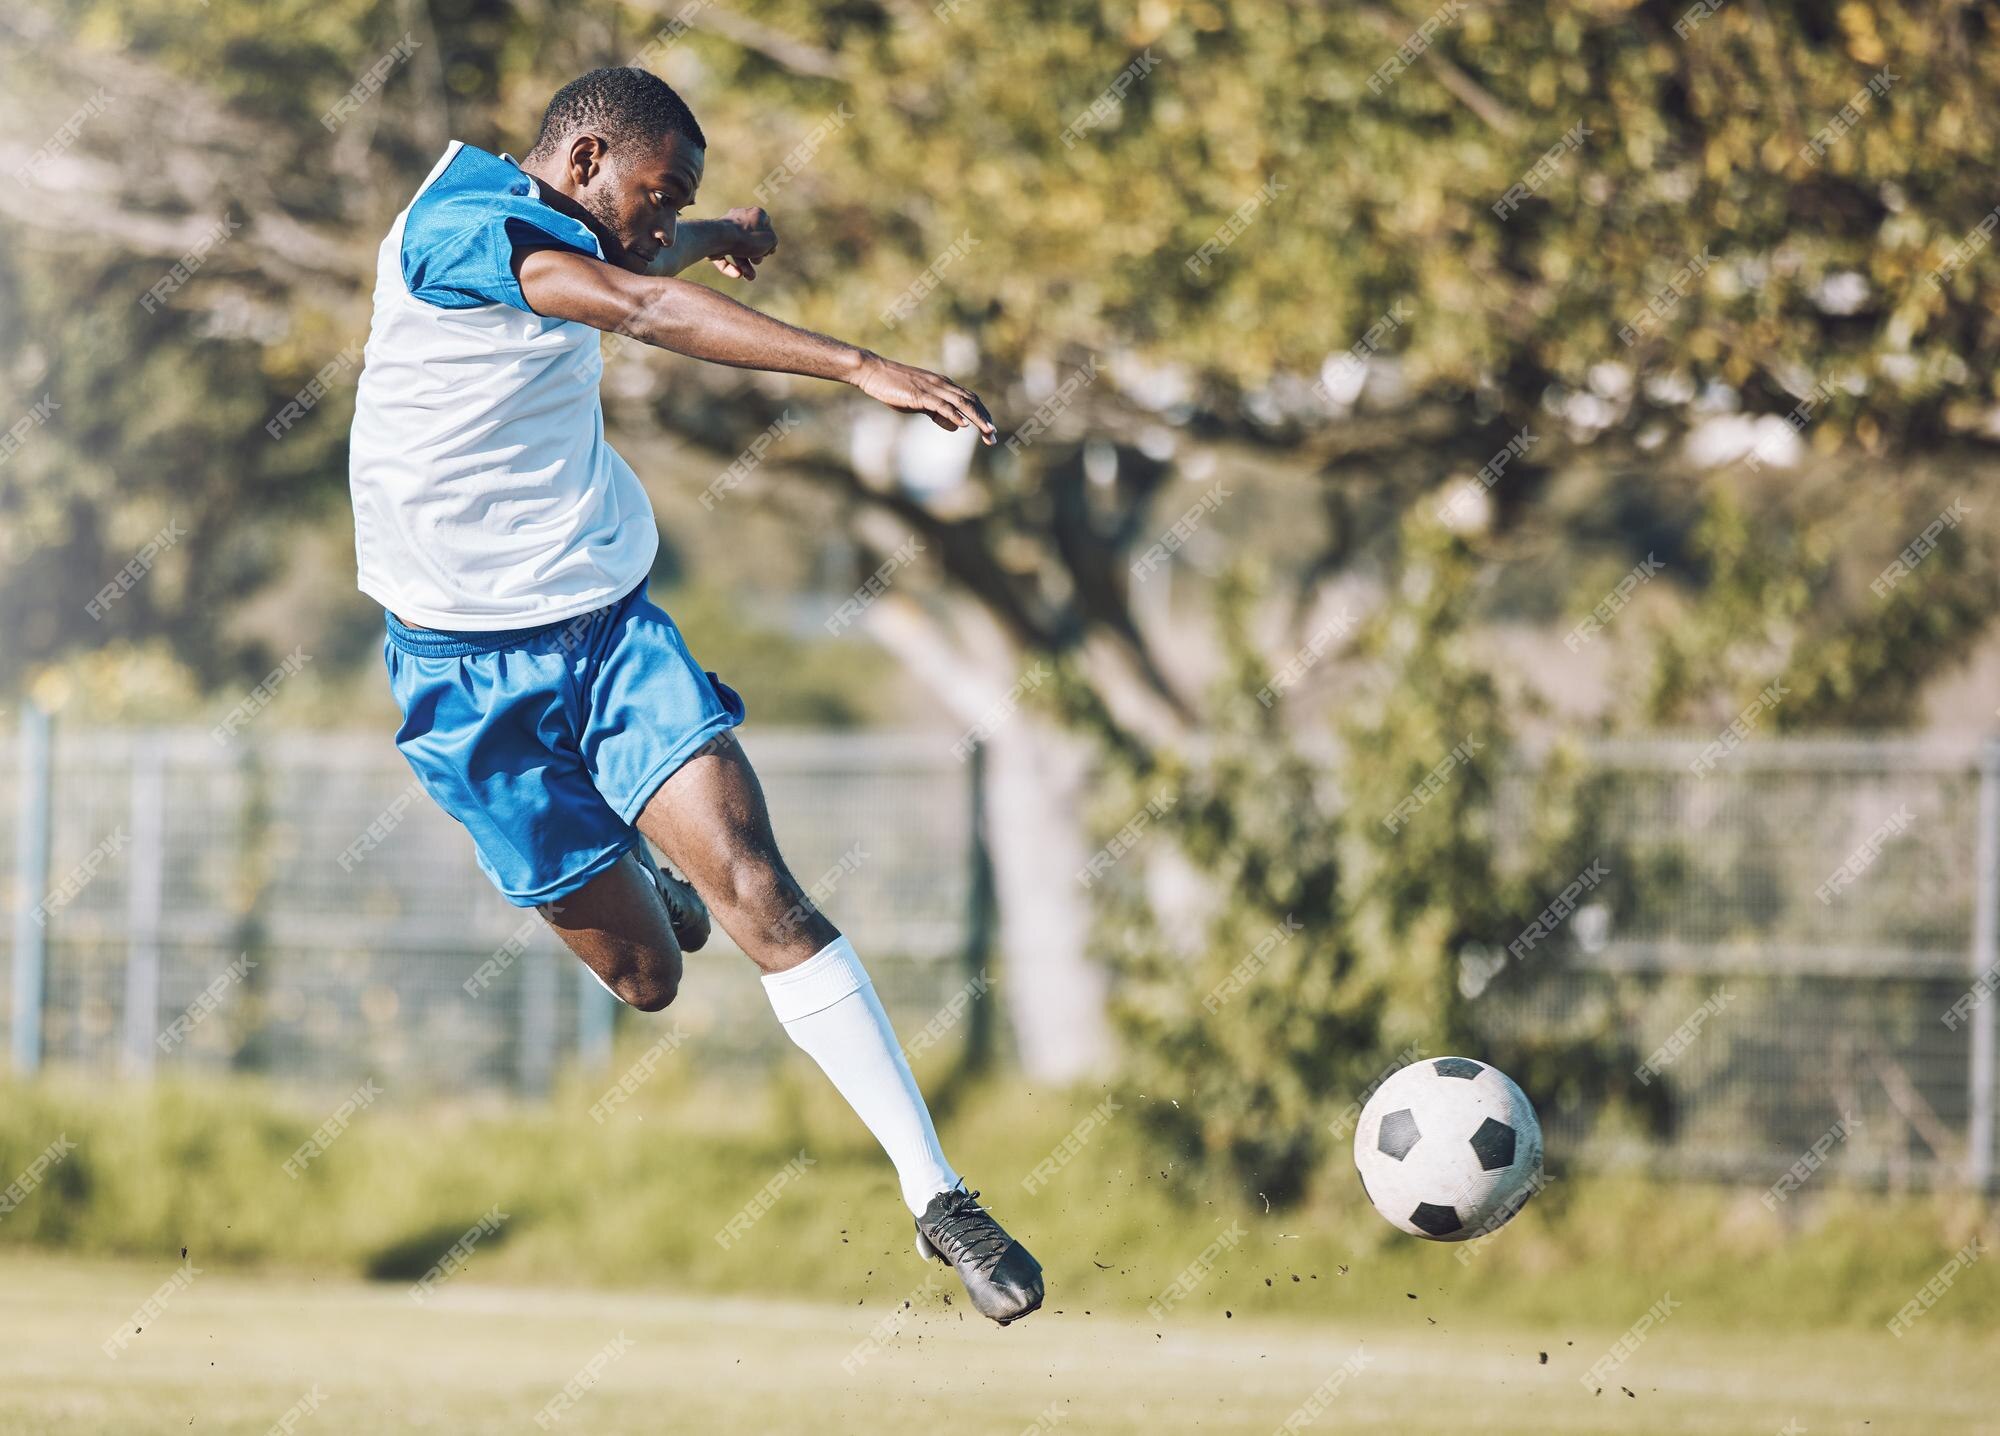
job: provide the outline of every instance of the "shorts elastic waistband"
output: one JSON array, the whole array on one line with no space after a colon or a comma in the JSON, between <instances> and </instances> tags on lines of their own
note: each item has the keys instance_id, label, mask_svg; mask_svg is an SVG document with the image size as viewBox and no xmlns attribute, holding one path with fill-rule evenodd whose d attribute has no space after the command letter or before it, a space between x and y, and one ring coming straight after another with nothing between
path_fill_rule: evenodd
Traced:
<instances>
[{"instance_id":1,"label":"shorts elastic waistband","mask_svg":"<svg viewBox=\"0 0 2000 1436\"><path fill-rule=\"evenodd\" d=\"M574 646L588 627L604 615L620 607L645 588L643 582L619 600L589 612L558 621L513 630L474 632L412 627L385 610L388 635L392 643L403 652L419 657L461 657L526 646L549 636L564 633L575 635L568 646Z\"/></svg>"}]
</instances>

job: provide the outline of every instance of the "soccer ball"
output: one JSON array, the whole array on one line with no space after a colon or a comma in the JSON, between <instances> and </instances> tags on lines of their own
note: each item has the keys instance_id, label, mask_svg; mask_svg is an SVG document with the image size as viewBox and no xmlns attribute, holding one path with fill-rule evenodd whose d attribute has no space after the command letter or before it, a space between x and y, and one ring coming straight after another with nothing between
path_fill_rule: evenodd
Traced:
<instances>
[{"instance_id":1,"label":"soccer ball","mask_svg":"<svg viewBox=\"0 0 2000 1436\"><path fill-rule=\"evenodd\" d=\"M1458 1056L1414 1062L1385 1079L1365 1104L1354 1137L1354 1159L1366 1195L1384 1218L1407 1234L1438 1241L1462 1241L1492 1232L1512 1218L1541 1185L1542 1135L1532 1104L1514 1082L1492 1066Z\"/></svg>"}]
</instances>

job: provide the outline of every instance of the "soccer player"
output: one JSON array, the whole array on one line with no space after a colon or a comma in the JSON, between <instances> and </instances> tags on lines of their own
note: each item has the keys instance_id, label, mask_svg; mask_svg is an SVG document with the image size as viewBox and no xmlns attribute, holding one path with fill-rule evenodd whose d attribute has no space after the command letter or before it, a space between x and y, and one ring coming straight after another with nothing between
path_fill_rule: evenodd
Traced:
<instances>
[{"instance_id":1,"label":"soccer player","mask_svg":"<svg viewBox=\"0 0 2000 1436\"><path fill-rule=\"evenodd\" d=\"M730 731L745 717L740 696L696 663L673 621L645 593L658 535L644 488L603 435L600 331L614 331L700 360L850 383L875 401L995 440L980 399L947 378L775 320L675 274L706 258L728 277L750 280L778 243L762 209L683 221L704 174L705 136L672 88L641 68L595 69L557 92L523 161L453 141L382 242L350 447L359 586L388 612L384 657L403 718L396 742L429 794L471 833L480 866L510 903L537 908L570 948L619 999L650 1013L674 1001L687 953L706 942L710 910L757 967L779 1022L819 1065L885 1149L915 1221L919 1254L952 1264L980 1312L1004 1325L1039 1308L1044 1294L1040 1264L985 1211L951 1165L867 972L851 944L814 906L779 855L758 779Z\"/></svg>"}]
</instances>

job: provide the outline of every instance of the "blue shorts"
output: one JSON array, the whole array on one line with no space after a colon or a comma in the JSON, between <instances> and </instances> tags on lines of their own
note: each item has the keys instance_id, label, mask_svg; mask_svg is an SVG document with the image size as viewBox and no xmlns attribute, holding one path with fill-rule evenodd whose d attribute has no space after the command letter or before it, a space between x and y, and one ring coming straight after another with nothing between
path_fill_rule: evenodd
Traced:
<instances>
[{"instance_id":1,"label":"blue shorts","mask_svg":"<svg viewBox=\"0 0 2000 1436\"><path fill-rule=\"evenodd\" d=\"M611 867L640 839L632 823L660 784L708 742L743 721L741 697L694 661L672 619L646 598L643 583L616 604L554 624L500 633L467 633L411 628L390 615L384 653L394 694L404 717L396 743L430 796L471 833L480 867L510 903L524 907L561 899Z\"/></svg>"}]
</instances>

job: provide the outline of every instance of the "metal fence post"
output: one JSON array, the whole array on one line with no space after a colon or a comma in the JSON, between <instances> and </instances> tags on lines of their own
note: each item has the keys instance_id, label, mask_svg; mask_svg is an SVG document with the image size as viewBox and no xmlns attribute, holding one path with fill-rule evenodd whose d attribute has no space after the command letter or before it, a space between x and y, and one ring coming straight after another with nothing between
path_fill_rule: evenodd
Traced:
<instances>
[{"instance_id":1,"label":"metal fence post","mask_svg":"<svg viewBox=\"0 0 2000 1436\"><path fill-rule=\"evenodd\" d=\"M994 1046L993 1004L985 999L984 983L991 958L997 916L992 863L988 840L988 814L986 800L987 760L984 743L974 740L969 752L968 775L969 828L967 929L964 962L969 982L981 983L969 1012L963 1063L967 1071L982 1071L991 1066Z\"/></svg>"},{"instance_id":2,"label":"metal fence post","mask_svg":"<svg viewBox=\"0 0 2000 1436\"><path fill-rule=\"evenodd\" d=\"M1975 984L1984 986L2000 961L2000 739L1990 739L1980 748L1975 871L1975 902L1971 963ZM1992 1187L1994 1172L1996 1026L2000 1021L2000 996L1989 994L1973 1006L1969 1082L1968 1180L1978 1192Z\"/></svg>"},{"instance_id":3,"label":"metal fence post","mask_svg":"<svg viewBox=\"0 0 2000 1436\"><path fill-rule=\"evenodd\" d=\"M157 736L136 736L132 747L130 809L132 848L128 881L126 970L125 977L123 1067L128 1076L142 1078L152 1075L156 1050L161 954L160 947L164 881L165 773L164 753Z\"/></svg>"},{"instance_id":4,"label":"metal fence post","mask_svg":"<svg viewBox=\"0 0 2000 1436\"><path fill-rule=\"evenodd\" d=\"M52 809L52 720L46 711L29 701L23 708L20 724L19 779L16 855L16 902L13 916L11 1044L14 1068L18 1073L33 1074L41 1066L43 1005L46 988L46 914L41 905L49 893L50 829Z\"/></svg>"}]
</instances>

